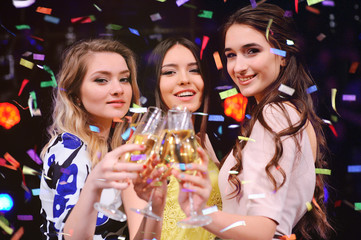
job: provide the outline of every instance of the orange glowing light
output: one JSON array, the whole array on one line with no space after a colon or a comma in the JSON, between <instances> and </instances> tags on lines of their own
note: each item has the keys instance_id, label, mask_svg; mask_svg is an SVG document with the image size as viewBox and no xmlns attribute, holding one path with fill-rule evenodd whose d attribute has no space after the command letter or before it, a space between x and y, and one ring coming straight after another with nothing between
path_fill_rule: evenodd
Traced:
<instances>
[{"instance_id":1,"label":"orange glowing light","mask_svg":"<svg viewBox=\"0 0 361 240\"><path fill-rule=\"evenodd\" d=\"M232 96L225 99L224 104L224 111L225 115L229 116L233 118L237 121L239 122L243 120L245 116L246 107L249 100L240 93L237 94Z\"/></svg>"},{"instance_id":2,"label":"orange glowing light","mask_svg":"<svg viewBox=\"0 0 361 240\"><path fill-rule=\"evenodd\" d=\"M4 127L5 129L9 129L20 122L20 114L18 108L13 105L9 103L5 102L1 103L0 104L0 125Z\"/></svg>"}]
</instances>

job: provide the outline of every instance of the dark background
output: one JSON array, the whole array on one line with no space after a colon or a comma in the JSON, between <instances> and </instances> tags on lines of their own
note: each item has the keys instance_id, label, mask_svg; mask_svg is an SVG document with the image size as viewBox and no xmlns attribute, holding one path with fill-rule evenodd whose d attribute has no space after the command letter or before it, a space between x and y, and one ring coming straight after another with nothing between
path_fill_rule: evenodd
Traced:
<instances>
[{"instance_id":1,"label":"dark background","mask_svg":"<svg viewBox=\"0 0 361 240\"><path fill-rule=\"evenodd\" d=\"M5 153L12 155L21 165L20 170L25 165L41 172L42 167L34 162L25 152L32 148L39 154L43 146L47 141L45 130L50 120L51 87L41 88L39 82L50 81L50 75L36 66L31 70L19 64L21 57L38 64L49 66L57 74L61 53L66 46L79 39L108 35L125 43L138 54L139 72L139 84L143 94L147 94L147 89L142 75L147 55L160 40L175 35L187 37L201 46L203 35L211 37L204 51L204 59L209 62L209 77L212 87L211 108L210 112L214 114L223 114L222 102L215 87L232 84L228 76L216 68L212 56L214 51L221 52L220 35L219 30L226 17L235 10L250 3L248 0L192 0L178 8L174 0L160 2L153 0L80 0L38 0L30 7L16 9L10 0L0 0L0 102L8 102L14 104L20 110L21 122L8 130L0 126L0 157L3 158ZM331 188L328 192L329 213L337 233L336 239L361 239L361 212L356 210L353 204L361 202L361 173L349 173L347 169L349 165L361 165L361 71L359 66L355 73L348 72L352 62L360 62L361 44L361 4L359 0L335 1L335 7L324 6L321 2L311 6L319 11L317 15L306 8L306 1L299 0L298 13L295 12L295 1L289 0L270 1L292 12L297 24L303 52L318 88L317 92L313 93L318 103L317 110L321 118L331 120L337 136L325 125L325 131L331 152L330 165L332 172L330 179ZM0 166L0 193L8 193L15 199L12 211L0 213L8 220L15 233L23 225L25 232L22 239L40 239L39 227L40 223L39 214L40 205L39 196L34 196L24 189L39 189L40 177L30 175L22 175L21 170L16 171ZM227 126L238 123L227 116L224 122L209 122L209 135L219 158L223 157L231 147L237 135L237 129L231 129ZM15 101L26 108L30 91L35 91L42 116L30 116L29 110L23 110ZM52 8L51 15L60 19L58 25L44 20L44 14L36 12L38 6ZM71 23L71 18L93 15L96 20L90 23ZM45 60L41 61L22 56L26 51L45 55ZM337 89L336 104L338 113L331 108L331 88ZM213 11L212 19L201 18L197 16L203 10ZM341 100L343 94L356 94L356 101L349 102ZM17 220L17 215L32 215L34 219L30 221ZM152 22L149 16L158 12L163 20ZM19 97L18 93L23 79L30 80ZM116 24L124 27L119 30L112 30L106 27L110 24ZM15 25L28 24L32 29L17 30ZM0 228L0 239L10 239L10 237ZM128 27L139 30L140 37L131 33ZM321 41L316 39L322 32L326 37ZM44 39L44 41L37 40L33 36ZM93 4L97 5L102 11L97 10Z\"/></svg>"}]
</instances>

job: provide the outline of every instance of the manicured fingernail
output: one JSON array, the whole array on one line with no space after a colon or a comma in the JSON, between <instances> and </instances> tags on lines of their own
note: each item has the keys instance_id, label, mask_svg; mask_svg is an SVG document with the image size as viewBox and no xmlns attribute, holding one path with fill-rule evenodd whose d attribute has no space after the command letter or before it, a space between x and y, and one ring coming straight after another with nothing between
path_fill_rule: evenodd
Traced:
<instances>
[{"instance_id":1,"label":"manicured fingernail","mask_svg":"<svg viewBox=\"0 0 361 240\"><path fill-rule=\"evenodd\" d=\"M183 174L181 174L179 175L181 179L184 179L185 177L185 175Z\"/></svg>"},{"instance_id":2,"label":"manicured fingernail","mask_svg":"<svg viewBox=\"0 0 361 240\"><path fill-rule=\"evenodd\" d=\"M143 169L146 169L148 167L145 165L143 165Z\"/></svg>"},{"instance_id":3,"label":"manicured fingernail","mask_svg":"<svg viewBox=\"0 0 361 240\"><path fill-rule=\"evenodd\" d=\"M192 164L186 164L186 168L189 169L193 168L192 167Z\"/></svg>"}]
</instances>

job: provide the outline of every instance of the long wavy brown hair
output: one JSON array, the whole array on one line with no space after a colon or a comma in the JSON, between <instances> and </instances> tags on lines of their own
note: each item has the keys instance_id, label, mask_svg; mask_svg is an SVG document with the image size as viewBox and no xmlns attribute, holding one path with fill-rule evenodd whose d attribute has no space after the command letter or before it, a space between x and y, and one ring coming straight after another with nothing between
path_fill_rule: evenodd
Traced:
<instances>
[{"instance_id":1,"label":"long wavy brown hair","mask_svg":"<svg viewBox=\"0 0 361 240\"><path fill-rule=\"evenodd\" d=\"M125 60L130 72L130 80L132 88L132 102L138 104L140 94L137 82L137 78L136 59L134 54L128 47L116 40L104 39L91 39L77 42L66 49L63 55L61 68L57 76L58 87L53 91L53 121L48 129L48 133L53 140L59 134L66 132L76 135L87 144L87 150L90 155L93 168L107 152L109 147L114 148L121 145L121 138L119 137L124 129L127 122L124 118L122 123L116 123L114 129L114 136L118 136L111 139L105 139L101 137L97 133L90 130L89 114L82 105L76 102L80 95L80 88L87 70L89 56L94 53L99 52L112 52L120 54ZM50 142L42 150L41 156L44 157ZM118 116L121 118L125 116Z\"/></svg>"},{"instance_id":2,"label":"long wavy brown hair","mask_svg":"<svg viewBox=\"0 0 361 240\"><path fill-rule=\"evenodd\" d=\"M317 151L315 165L316 168L325 168L327 165L326 159L328 154L328 150L325 137L322 128L323 121L317 116L315 111L312 96L307 93L307 89L315 84L300 54L299 46L297 41L296 28L292 18L284 16L284 10L277 6L272 4L263 3L254 8L250 6L245 7L237 11L230 16L223 29L223 40L225 40L225 36L228 29L235 24L243 24L251 27L263 34L269 31L268 40L267 40L272 47L285 51L287 54L285 58L286 64L280 71L279 75L275 81L265 89L266 94L257 104L254 99L250 99L248 109L251 115L251 119L244 123L241 130L242 136L249 137L256 121L259 121L262 126L273 135L275 149L275 153L268 163L265 168L266 172L276 191L283 186L287 177L282 168L279 169L283 177L283 181L278 185L270 170L277 167L283 152L281 137L290 136L295 140L297 149L300 151L300 145L296 138L296 134L305 127L308 121L311 123L315 131L317 140ZM314 197L319 207L315 206L311 210L306 213L298 223L294 230L299 231L305 239L311 239L311 236L317 235L325 239L331 234L332 228L328 221L326 207L324 203L324 192L325 180L323 175L317 175L314 193ZM265 120L262 112L265 106L271 103L279 107L290 124L288 128L278 133L272 130ZM248 141L236 142L233 150L233 154L236 160L236 163L231 170L242 172L243 167L242 162L242 150L246 145ZM294 105L300 115L300 121L292 125L289 117L282 103L287 101ZM235 186L235 190L228 195L232 198L239 196L241 192L241 183L235 174L230 174L228 181ZM281 84L287 85L295 90L294 94L291 96L281 93L278 89ZM294 40L294 45L287 45L287 40ZM268 31L267 27L271 18L273 21Z\"/></svg>"}]
</instances>

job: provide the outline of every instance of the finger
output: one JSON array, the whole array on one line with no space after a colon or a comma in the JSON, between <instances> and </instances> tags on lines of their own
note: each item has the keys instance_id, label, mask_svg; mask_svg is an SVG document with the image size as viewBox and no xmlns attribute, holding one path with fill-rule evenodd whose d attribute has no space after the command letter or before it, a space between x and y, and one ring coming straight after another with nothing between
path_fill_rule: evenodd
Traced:
<instances>
[{"instance_id":1,"label":"finger","mask_svg":"<svg viewBox=\"0 0 361 240\"><path fill-rule=\"evenodd\" d=\"M144 145L134 144L125 144L115 148L115 149L108 153L109 157L115 158L119 159L121 155L122 155L128 152L139 151L146 149Z\"/></svg>"},{"instance_id":2,"label":"finger","mask_svg":"<svg viewBox=\"0 0 361 240\"><path fill-rule=\"evenodd\" d=\"M130 172L137 172L145 170L147 167L147 166L142 164L132 163L117 162L113 164L112 169L113 172L123 172L121 171Z\"/></svg>"},{"instance_id":3,"label":"finger","mask_svg":"<svg viewBox=\"0 0 361 240\"><path fill-rule=\"evenodd\" d=\"M210 193L209 189L207 189L199 187L189 184L183 184L182 187L181 191L186 192L190 192L195 193L200 196L200 197L204 199L208 199Z\"/></svg>"},{"instance_id":4,"label":"finger","mask_svg":"<svg viewBox=\"0 0 361 240\"><path fill-rule=\"evenodd\" d=\"M113 172L108 175L107 176L107 181L126 181L135 179L139 176L138 175L137 173L125 172Z\"/></svg>"},{"instance_id":5,"label":"finger","mask_svg":"<svg viewBox=\"0 0 361 240\"><path fill-rule=\"evenodd\" d=\"M198 146L197 151L202 160L202 164L206 166L208 166L209 162L209 160L208 155L205 153L204 148L203 150L200 146L199 148Z\"/></svg>"}]
</instances>

